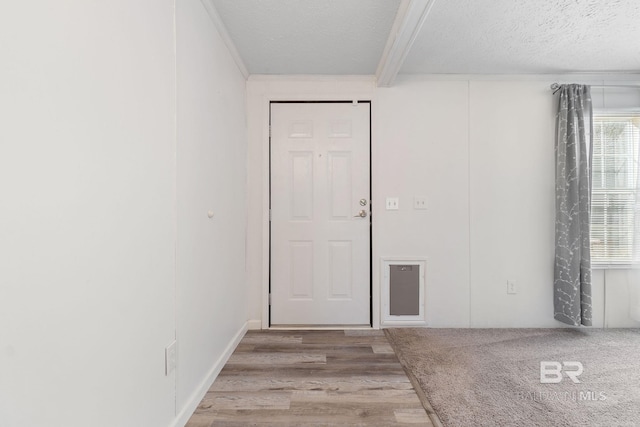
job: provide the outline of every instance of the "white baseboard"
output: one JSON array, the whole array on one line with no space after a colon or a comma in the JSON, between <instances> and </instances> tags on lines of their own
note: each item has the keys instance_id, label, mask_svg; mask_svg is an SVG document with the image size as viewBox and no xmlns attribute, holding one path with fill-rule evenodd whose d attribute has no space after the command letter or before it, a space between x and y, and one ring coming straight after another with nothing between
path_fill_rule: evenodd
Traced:
<instances>
[{"instance_id":1,"label":"white baseboard","mask_svg":"<svg viewBox=\"0 0 640 427\"><path fill-rule=\"evenodd\" d=\"M184 427L199 404L236 348L248 329L251 322L247 321L239 330L225 349L225 350L215 363L200 385L189 398L183 408L176 417L170 427Z\"/></svg>"},{"instance_id":2,"label":"white baseboard","mask_svg":"<svg viewBox=\"0 0 640 427\"><path fill-rule=\"evenodd\" d=\"M261 330L262 328L262 321L260 320L250 320L247 322L248 326L248 330Z\"/></svg>"},{"instance_id":3,"label":"white baseboard","mask_svg":"<svg viewBox=\"0 0 640 427\"><path fill-rule=\"evenodd\" d=\"M427 322L422 320L386 320L381 323L381 328L387 328L408 327L428 327Z\"/></svg>"}]
</instances>

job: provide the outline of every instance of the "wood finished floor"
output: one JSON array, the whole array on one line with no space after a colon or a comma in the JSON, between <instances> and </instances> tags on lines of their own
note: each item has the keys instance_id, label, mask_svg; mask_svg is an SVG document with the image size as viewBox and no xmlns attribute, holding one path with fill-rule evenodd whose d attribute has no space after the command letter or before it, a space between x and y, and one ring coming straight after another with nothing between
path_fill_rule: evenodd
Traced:
<instances>
[{"instance_id":1,"label":"wood finished floor","mask_svg":"<svg viewBox=\"0 0 640 427\"><path fill-rule=\"evenodd\" d=\"M346 331L249 331L245 336L188 422L186 427L239 426L401 426L407 425L433 426L402 367L382 331L366 330Z\"/></svg>"}]
</instances>

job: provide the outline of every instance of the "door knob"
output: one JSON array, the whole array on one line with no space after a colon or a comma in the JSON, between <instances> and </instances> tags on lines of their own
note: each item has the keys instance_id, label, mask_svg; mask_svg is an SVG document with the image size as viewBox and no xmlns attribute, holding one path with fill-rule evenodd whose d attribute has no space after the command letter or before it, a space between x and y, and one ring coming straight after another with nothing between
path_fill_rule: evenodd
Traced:
<instances>
[{"instance_id":1,"label":"door knob","mask_svg":"<svg viewBox=\"0 0 640 427\"><path fill-rule=\"evenodd\" d=\"M366 210L362 209L364 210L362 210L356 215L353 217L359 217L363 218L367 216Z\"/></svg>"}]
</instances>

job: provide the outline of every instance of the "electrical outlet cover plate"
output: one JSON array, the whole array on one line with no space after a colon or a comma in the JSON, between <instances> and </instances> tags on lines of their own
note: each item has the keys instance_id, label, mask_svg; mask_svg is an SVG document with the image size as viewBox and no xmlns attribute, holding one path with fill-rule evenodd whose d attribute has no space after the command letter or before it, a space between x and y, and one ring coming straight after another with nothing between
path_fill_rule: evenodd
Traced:
<instances>
[{"instance_id":1,"label":"electrical outlet cover plate","mask_svg":"<svg viewBox=\"0 0 640 427\"><path fill-rule=\"evenodd\" d=\"M386 199L386 210L398 210L399 208L399 199L396 197L389 197L387 198Z\"/></svg>"}]
</instances>

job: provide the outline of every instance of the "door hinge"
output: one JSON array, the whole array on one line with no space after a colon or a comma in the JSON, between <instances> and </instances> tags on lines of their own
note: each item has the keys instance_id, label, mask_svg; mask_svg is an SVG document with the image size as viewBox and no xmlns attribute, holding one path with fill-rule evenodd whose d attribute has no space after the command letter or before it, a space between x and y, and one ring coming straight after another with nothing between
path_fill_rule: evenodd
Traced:
<instances>
[{"instance_id":1,"label":"door hinge","mask_svg":"<svg viewBox=\"0 0 640 427\"><path fill-rule=\"evenodd\" d=\"M268 305L271 306L272 304L272 297L270 293L268 296Z\"/></svg>"},{"instance_id":2,"label":"door hinge","mask_svg":"<svg viewBox=\"0 0 640 427\"><path fill-rule=\"evenodd\" d=\"M269 209L269 221L272 221L272 211L273 210Z\"/></svg>"},{"instance_id":3,"label":"door hinge","mask_svg":"<svg viewBox=\"0 0 640 427\"><path fill-rule=\"evenodd\" d=\"M269 126L268 133L268 137L271 138L272 134L272 129L270 124Z\"/></svg>"}]
</instances>

